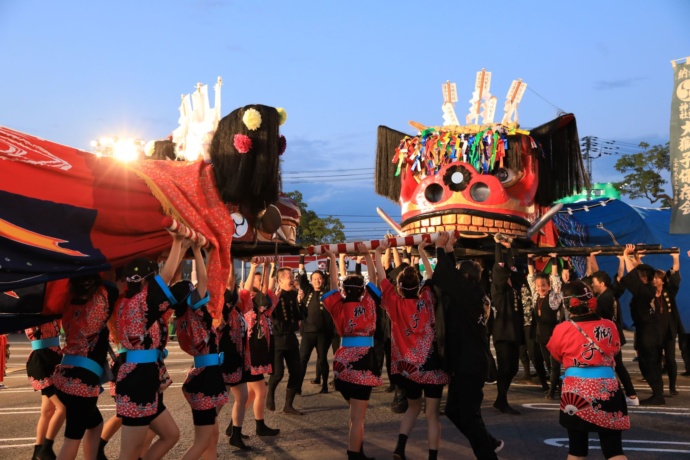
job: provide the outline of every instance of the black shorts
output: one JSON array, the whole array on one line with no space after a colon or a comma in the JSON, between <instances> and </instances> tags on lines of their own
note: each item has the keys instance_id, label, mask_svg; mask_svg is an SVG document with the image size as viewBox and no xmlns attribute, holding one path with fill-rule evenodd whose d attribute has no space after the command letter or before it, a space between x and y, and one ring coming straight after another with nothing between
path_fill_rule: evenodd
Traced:
<instances>
[{"instance_id":1,"label":"black shorts","mask_svg":"<svg viewBox=\"0 0 690 460\"><path fill-rule=\"evenodd\" d=\"M335 389L341 393L345 400L355 399L360 400L369 401L371 395L372 387L343 381L335 378Z\"/></svg>"},{"instance_id":2,"label":"black shorts","mask_svg":"<svg viewBox=\"0 0 690 460\"><path fill-rule=\"evenodd\" d=\"M251 382L260 381L264 379L264 375L262 374L256 375L252 375L250 370L244 370L241 379L237 382L230 384L228 384L228 386L233 387L243 383Z\"/></svg>"},{"instance_id":3,"label":"black shorts","mask_svg":"<svg viewBox=\"0 0 690 460\"><path fill-rule=\"evenodd\" d=\"M413 400L421 398L423 393L425 397L439 399L442 397L444 384L421 384L413 381L399 374L396 374L392 376L393 383L405 390L406 397Z\"/></svg>"},{"instance_id":4,"label":"black shorts","mask_svg":"<svg viewBox=\"0 0 690 460\"><path fill-rule=\"evenodd\" d=\"M607 459L615 456L624 455L622 447L622 433L619 431L612 431L608 432L602 432L598 433L602 452ZM574 456L585 457L588 455L588 441L590 436L590 432L568 429L569 443L569 454Z\"/></svg>"},{"instance_id":5,"label":"black shorts","mask_svg":"<svg viewBox=\"0 0 690 460\"><path fill-rule=\"evenodd\" d=\"M126 426L146 426L150 425L152 421L156 419L160 414L166 410L166 408L163 402L163 394L161 391L158 395L158 401L157 412L152 415L138 418L117 416L122 419L122 424Z\"/></svg>"},{"instance_id":6,"label":"black shorts","mask_svg":"<svg viewBox=\"0 0 690 460\"><path fill-rule=\"evenodd\" d=\"M210 409L202 410L192 410L193 422L194 426L203 426L214 425L216 421L217 413L215 408Z\"/></svg>"},{"instance_id":7,"label":"black shorts","mask_svg":"<svg viewBox=\"0 0 690 460\"><path fill-rule=\"evenodd\" d=\"M246 383L247 382L257 382L262 381L265 379L264 374L256 374L258 375L249 374L247 377Z\"/></svg>"},{"instance_id":8,"label":"black shorts","mask_svg":"<svg viewBox=\"0 0 690 460\"><path fill-rule=\"evenodd\" d=\"M52 385L49 386L40 390L41 391L41 395L45 396L49 398L55 395L56 395L57 389Z\"/></svg>"},{"instance_id":9,"label":"black shorts","mask_svg":"<svg viewBox=\"0 0 690 460\"><path fill-rule=\"evenodd\" d=\"M86 397L76 396L56 390L57 396L64 405L66 409L65 438L76 440L81 440L87 430L95 428L103 422L103 418L97 407L98 397Z\"/></svg>"}]
</instances>

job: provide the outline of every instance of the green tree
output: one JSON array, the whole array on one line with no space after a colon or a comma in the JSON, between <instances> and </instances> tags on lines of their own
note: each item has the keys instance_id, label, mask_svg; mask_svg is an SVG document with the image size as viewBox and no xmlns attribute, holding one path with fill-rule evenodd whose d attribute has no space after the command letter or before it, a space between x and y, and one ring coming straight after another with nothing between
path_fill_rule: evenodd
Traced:
<instances>
[{"instance_id":1,"label":"green tree","mask_svg":"<svg viewBox=\"0 0 690 460\"><path fill-rule=\"evenodd\" d=\"M301 220L297 230L296 242L304 246L316 245L324 243L337 243L345 241L344 226L340 219L330 216L322 218L317 215L314 211L307 209L307 205L303 200L303 196L300 191L286 192L286 195L296 202L301 211Z\"/></svg>"},{"instance_id":2,"label":"green tree","mask_svg":"<svg viewBox=\"0 0 690 460\"><path fill-rule=\"evenodd\" d=\"M650 147L646 142L640 142L639 147L643 150L637 153L622 155L615 164L614 168L625 175L623 181L613 184L620 190L621 194L629 196L631 199L646 198L653 204L661 200L661 206L667 207L672 205L673 197L665 192L664 186L669 182L662 177L662 172L670 172L670 149L668 141L665 145L657 145Z\"/></svg>"}]
</instances>

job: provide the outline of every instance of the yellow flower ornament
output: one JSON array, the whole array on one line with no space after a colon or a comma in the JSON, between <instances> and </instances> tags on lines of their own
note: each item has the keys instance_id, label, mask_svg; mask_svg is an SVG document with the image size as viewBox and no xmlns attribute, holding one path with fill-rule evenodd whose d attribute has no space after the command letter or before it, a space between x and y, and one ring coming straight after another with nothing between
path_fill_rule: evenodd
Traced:
<instances>
[{"instance_id":1,"label":"yellow flower ornament","mask_svg":"<svg viewBox=\"0 0 690 460\"><path fill-rule=\"evenodd\" d=\"M262 120L261 114L255 108L249 108L244 114L242 120L246 127L251 131L258 129L261 126Z\"/></svg>"}]
</instances>

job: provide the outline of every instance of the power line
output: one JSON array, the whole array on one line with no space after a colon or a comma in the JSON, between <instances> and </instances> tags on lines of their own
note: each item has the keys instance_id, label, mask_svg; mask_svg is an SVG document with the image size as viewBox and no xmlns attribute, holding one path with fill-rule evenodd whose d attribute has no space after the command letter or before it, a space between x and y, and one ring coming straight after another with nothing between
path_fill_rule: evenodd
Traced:
<instances>
[{"instance_id":1,"label":"power line","mask_svg":"<svg viewBox=\"0 0 690 460\"><path fill-rule=\"evenodd\" d=\"M340 214L331 214L331 216L336 217L381 217L377 215L358 215Z\"/></svg>"},{"instance_id":2,"label":"power line","mask_svg":"<svg viewBox=\"0 0 690 460\"><path fill-rule=\"evenodd\" d=\"M377 224L381 223L381 218L377 221L350 221L339 219L343 224L352 225L358 225L373 224Z\"/></svg>"},{"instance_id":3,"label":"power line","mask_svg":"<svg viewBox=\"0 0 690 460\"><path fill-rule=\"evenodd\" d=\"M332 178L331 179L315 180L304 179L284 180L281 182L284 184L321 184L323 185L339 183L358 182L372 182L373 184L373 179L367 178L346 178L342 179Z\"/></svg>"},{"instance_id":4,"label":"power line","mask_svg":"<svg viewBox=\"0 0 690 460\"><path fill-rule=\"evenodd\" d=\"M602 141L606 142L610 142L617 143L617 144L629 146L635 148L639 148L639 144L632 143L623 141L608 139L598 138Z\"/></svg>"},{"instance_id":5,"label":"power line","mask_svg":"<svg viewBox=\"0 0 690 460\"><path fill-rule=\"evenodd\" d=\"M375 232L381 230L392 230L390 227L386 226L382 226L380 227L358 228L344 229L344 231L349 232L360 233L364 232L366 233Z\"/></svg>"},{"instance_id":6,"label":"power line","mask_svg":"<svg viewBox=\"0 0 690 460\"><path fill-rule=\"evenodd\" d=\"M287 181L281 181L285 185L290 185L295 186L298 184L326 185L340 183L359 182L363 182L367 183L367 179L350 179L352 180L344 181L346 180L340 181L335 180L327 181L309 181L305 180Z\"/></svg>"},{"instance_id":7,"label":"power line","mask_svg":"<svg viewBox=\"0 0 690 460\"><path fill-rule=\"evenodd\" d=\"M323 172L331 173L345 171L372 171L376 168L352 168L350 169L344 169L322 170L313 170L305 171L307 170L297 171L283 171L283 174L295 174L320 173L325 173Z\"/></svg>"},{"instance_id":8,"label":"power line","mask_svg":"<svg viewBox=\"0 0 690 460\"><path fill-rule=\"evenodd\" d=\"M566 113L566 111L565 111L548 100L535 91L532 87L528 85L527 88L529 90L535 94L537 96L558 110L559 113Z\"/></svg>"},{"instance_id":9,"label":"power line","mask_svg":"<svg viewBox=\"0 0 690 460\"><path fill-rule=\"evenodd\" d=\"M329 174L323 175L319 173L317 177L313 174L303 174L299 176L293 176L285 177L285 179L293 180L300 179L316 179L321 178L344 177L372 177L372 175L367 174L355 173L353 174Z\"/></svg>"}]
</instances>

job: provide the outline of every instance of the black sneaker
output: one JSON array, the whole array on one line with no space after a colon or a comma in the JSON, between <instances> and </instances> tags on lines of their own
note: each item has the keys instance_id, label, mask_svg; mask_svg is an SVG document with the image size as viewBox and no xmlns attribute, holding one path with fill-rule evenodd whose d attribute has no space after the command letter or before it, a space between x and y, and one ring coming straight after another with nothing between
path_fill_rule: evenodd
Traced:
<instances>
[{"instance_id":1,"label":"black sneaker","mask_svg":"<svg viewBox=\"0 0 690 460\"><path fill-rule=\"evenodd\" d=\"M666 404L665 402L665 398L662 396L653 396L651 397L646 399L640 400L640 405L643 406L662 406Z\"/></svg>"},{"instance_id":2,"label":"black sneaker","mask_svg":"<svg viewBox=\"0 0 690 460\"><path fill-rule=\"evenodd\" d=\"M226 430L226 436L230 437L232 434L232 427L233 429L232 421L231 421ZM241 438L244 439L249 439L249 436L244 434L240 433Z\"/></svg>"},{"instance_id":3,"label":"black sneaker","mask_svg":"<svg viewBox=\"0 0 690 460\"><path fill-rule=\"evenodd\" d=\"M499 404L498 402L494 402L493 407L500 411L502 413L510 415L521 415L521 413L513 408L508 404Z\"/></svg>"}]
</instances>

